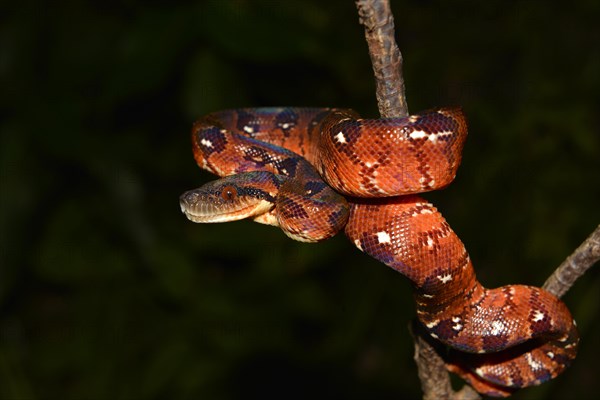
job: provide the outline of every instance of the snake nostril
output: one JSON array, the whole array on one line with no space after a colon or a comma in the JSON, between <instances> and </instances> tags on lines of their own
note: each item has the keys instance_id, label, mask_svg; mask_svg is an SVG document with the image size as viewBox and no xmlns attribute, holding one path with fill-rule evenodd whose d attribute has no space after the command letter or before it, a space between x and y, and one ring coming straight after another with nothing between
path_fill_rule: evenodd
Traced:
<instances>
[{"instance_id":1,"label":"snake nostril","mask_svg":"<svg viewBox=\"0 0 600 400\"><path fill-rule=\"evenodd\" d=\"M187 191L180 196L180 205L183 211L185 209L183 208L188 208L198 202L198 193L195 192L197 191Z\"/></svg>"}]
</instances>

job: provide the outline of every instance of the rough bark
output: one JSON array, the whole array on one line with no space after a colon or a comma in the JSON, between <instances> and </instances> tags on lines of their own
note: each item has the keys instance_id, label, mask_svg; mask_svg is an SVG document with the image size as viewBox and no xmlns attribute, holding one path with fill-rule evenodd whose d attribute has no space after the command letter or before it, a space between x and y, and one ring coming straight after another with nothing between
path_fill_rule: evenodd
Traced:
<instances>
[{"instance_id":1,"label":"rough bark","mask_svg":"<svg viewBox=\"0 0 600 400\"><path fill-rule=\"evenodd\" d=\"M559 297L561 297L569 290L579 277L580 277L593 265L600 260L600 224L592 233L571 255L567 257L546 281L543 286L543 288Z\"/></svg>"},{"instance_id":2,"label":"rough bark","mask_svg":"<svg viewBox=\"0 0 600 400\"><path fill-rule=\"evenodd\" d=\"M402 56L394 37L394 22L390 7L389 0L356 0L360 23L365 27L365 34L376 82L376 95L380 114L382 118L403 117L408 115L408 108L405 95L404 81L402 71Z\"/></svg>"}]
</instances>

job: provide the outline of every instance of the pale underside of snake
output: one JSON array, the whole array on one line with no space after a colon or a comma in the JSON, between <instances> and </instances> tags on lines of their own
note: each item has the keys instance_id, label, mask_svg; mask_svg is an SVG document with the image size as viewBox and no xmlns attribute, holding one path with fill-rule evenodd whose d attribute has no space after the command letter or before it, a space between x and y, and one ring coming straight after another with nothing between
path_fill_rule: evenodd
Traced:
<instances>
[{"instance_id":1,"label":"pale underside of snake","mask_svg":"<svg viewBox=\"0 0 600 400\"><path fill-rule=\"evenodd\" d=\"M485 288L477 281L471 261L463 244L434 206L415 194L445 187L455 178L467 132L465 117L459 108L444 108L398 119L362 119L352 110L313 108L259 108L228 110L209 114L195 123L192 130L193 153L198 166L223 178L185 193L179 198L182 211L193 222L222 222L250 218L258 222L278 226L291 238L307 242L322 241L344 229L348 238L362 251L407 277L413 285L417 317L432 337L450 348L445 356L448 369L464 378L480 393L495 396L506 396L520 388L538 384L559 375L575 358L579 339L575 323L564 303L553 295L537 287L513 285L492 289Z\"/></svg>"}]
</instances>

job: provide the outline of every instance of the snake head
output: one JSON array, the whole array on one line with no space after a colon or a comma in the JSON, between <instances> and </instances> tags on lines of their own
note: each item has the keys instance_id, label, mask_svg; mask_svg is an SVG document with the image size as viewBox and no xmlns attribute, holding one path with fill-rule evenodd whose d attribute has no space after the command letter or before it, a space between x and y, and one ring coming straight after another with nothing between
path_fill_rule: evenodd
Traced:
<instances>
[{"instance_id":1,"label":"snake head","mask_svg":"<svg viewBox=\"0 0 600 400\"><path fill-rule=\"evenodd\" d=\"M277 176L269 172L257 171L259 172L250 172L233 175L209 182L199 188L185 192L180 197L181 210L189 220L199 223L213 223L234 221L252 217L256 217L270 212L275 207L275 196L281 183Z\"/></svg>"}]
</instances>

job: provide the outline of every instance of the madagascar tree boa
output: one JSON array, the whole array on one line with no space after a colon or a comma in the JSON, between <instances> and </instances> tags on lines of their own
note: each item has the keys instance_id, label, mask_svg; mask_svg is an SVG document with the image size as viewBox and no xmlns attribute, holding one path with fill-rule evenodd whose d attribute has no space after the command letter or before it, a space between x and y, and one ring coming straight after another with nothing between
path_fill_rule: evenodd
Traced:
<instances>
[{"instance_id":1,"label":"madagascar tree boa","mask_svg":"<svg viewBox=\"0 0 600 400\"><path fill-rule=\"evenodd\" d=\"M576 357L578 334L573 319L563 302L540 288L516 285L487 290L477 280L468 254L463 244L434 206L415 194L445 187L452 181L459 165L467 131L465 117L459 108L442 108L403 118L363 120L352 110L313 108L259 108L222 111L205 116L194 124L192 131L193 154L199 166L223 178L182 194L180 201L182 211L193 222L220 222L251 218L258 222L278 226L291 238L307 242L325 240L344 228L347 236L359 249L407 277L413 284L418 318L432 336L452 349L447 368L460 375L482 394L504 397L519 388L538 384L559 375Z\"/></svg>"}]
</instances>

